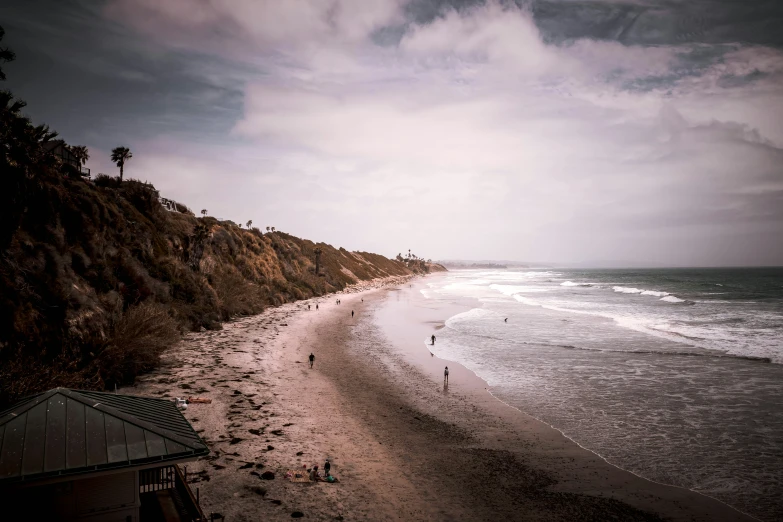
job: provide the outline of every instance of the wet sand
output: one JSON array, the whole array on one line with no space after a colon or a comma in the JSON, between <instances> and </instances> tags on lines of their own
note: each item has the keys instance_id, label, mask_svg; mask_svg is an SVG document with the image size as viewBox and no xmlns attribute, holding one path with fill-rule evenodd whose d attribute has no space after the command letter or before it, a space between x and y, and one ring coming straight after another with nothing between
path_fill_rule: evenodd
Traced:
<instances>
[{"instance_id":1,"label":"wet sand","mask_svg":"<svg viewBox=\"0 0 783 522\"><path fill-rule=\"evenodd\" d=\"M165 355L163 367L123 392L141 395L212 398L212 404L191 404L185 414L213 450L210 456L188 466L189 482L200 489L203 511L223 514L227 520L284 520L296 512L315 520L622 520L752 520L717 501L687 490L655 484L613 467L548 426L493 399L484 382L462 366L431 356L424 343L448 317L470 306L467 302L436 308L419 294L421 279L380 289L383 283L363 284L364 291L293 303L224 325L223 331L191 334ZM284 478L285 470L322 465L327 457L340 483L292 483ZM443 366L450 368L450 386L442 384ZM308 367L307 357L311 351L317 356L313 370ZM274 479L263 479L265 471L274 473Z\"/></svg>"}]
</instances>

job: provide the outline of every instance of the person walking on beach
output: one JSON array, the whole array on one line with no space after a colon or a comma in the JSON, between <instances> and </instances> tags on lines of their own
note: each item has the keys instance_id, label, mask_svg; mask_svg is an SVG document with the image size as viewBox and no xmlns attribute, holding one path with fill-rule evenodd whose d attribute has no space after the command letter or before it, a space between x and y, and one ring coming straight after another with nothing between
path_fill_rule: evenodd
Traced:
<instances>
[{"instance_id":1,"label":"person walking on beach","mask_svg":"<svg viewBox=\"0 0 783 522\"><path fill-rule=\"evenodd\" d=\"M309 356L309 363L311 370L313 367L313 365L315 357L313 353L311 351L311 354Z\"/></svg>"},{"instance_id":2,"label":"person walking on beach","mask_svg":"<svg viewBox=\"0 0 783 522\"><path fill-rule=\"evenodd\" d=\"M434 345L436 340L436 336L433 334L431 337L431 344Z\"/></svg>"},{"instance_id":3,"label":"person walking on beach","mask_svg":"<svg viewBox=\"0 0 783 522\"><path fill-rule=\"evenodd\" d=\"M326 459L323 469L324 469L324 472L325 476L329 476L331 467L330 463L328 459Z\"/></svg>"},{"instance_id":4,"label":"person walking on beach","mask_svg":"<svg viewBox=\"0 0 783 522\"><path fill-rule=\"evenodd\" d=\"M354 316L354 312L352 309L351 314L352 319Z\"/></svg>"},{"instance_id":5,"label":"person walking on beach","mask_svg":"<svg viewBox=\"0 0 783 522\"><path fill-rule=\"evenodd\" d=\"M316 304L316 310L319 310L319 306L320 305Z\"/></svg>"},{"instance_id":6,"label":"person walking on beach","mask_svg":"<svg viewBox=\"0 0 783 522\"><path fill-rule=\"evenodd\" d=\"M444 384L448 384L449 376L449 370L447 366L445 367L444 376Z\"/></svg>"}]
</instances>

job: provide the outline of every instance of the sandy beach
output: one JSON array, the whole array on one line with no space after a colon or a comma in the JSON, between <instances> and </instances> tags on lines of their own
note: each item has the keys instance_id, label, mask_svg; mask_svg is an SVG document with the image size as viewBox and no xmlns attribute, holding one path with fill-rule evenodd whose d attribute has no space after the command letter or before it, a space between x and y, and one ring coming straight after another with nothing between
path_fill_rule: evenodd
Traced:
<instances>
[{"instance_id":1,"label":"sandy beach","mask_svg":"<svg viewBox=\"0 0 783 522\"><path fill-rule=\"evenodd\" d=\"M191 404L184 413L212 449L210 457L188 466L188 479L199 492L204 513L221 513L228 520L284 520L296 513L315 520L677 520L753 520L722 503L692 491L653 483L617 468L563 436L560 432L496 400L479 378L465 368L430 355L423 342L462 306L436 308L425 302L418 290L422 280L365 283L345 293L289 304L223 325L222 331L192 333L165 354L162 368L141 378L135 387L121 389L123 393L153 396L210 398L212 404ZM292 483L284 477L287 470L322 465L328 457L339 483ZM442 371L447 364L451 370L449 387L443 386ZM311 351L317 356L312 370L306 360Z\"/></svg>"}]
</instances>

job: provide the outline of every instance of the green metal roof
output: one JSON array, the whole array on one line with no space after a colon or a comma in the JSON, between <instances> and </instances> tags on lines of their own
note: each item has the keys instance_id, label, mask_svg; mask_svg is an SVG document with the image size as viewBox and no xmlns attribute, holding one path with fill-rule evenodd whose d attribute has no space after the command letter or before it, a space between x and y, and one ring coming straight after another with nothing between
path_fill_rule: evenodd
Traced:
<instances>
[{"instance_id":1,"label":"green metal roof","mask_svg":"<svg viewBox=\"0 0 783 522\"><path fill-rule=\"evenodd\" d=\"M28 481L57 476L81 474L108 469L122 468L207 455L209 450L171 400L57 388L25 399L6 411L0 412L0 485L11 482Z\"/></svg>"}]
</instances>

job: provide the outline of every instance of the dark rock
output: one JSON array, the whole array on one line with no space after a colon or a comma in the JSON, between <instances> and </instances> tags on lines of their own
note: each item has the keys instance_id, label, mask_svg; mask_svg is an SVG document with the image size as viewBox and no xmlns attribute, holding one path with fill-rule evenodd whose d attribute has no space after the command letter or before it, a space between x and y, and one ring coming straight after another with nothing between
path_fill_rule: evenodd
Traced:
<instances>
[{"instance_id":1,"label":"dark rock","mask_svg":"<svg viewBox=\"0 0 783 522\"><path fill-rule=\"evenodd\" d=\"M301 456L304 454L302 453L304 452L300 451L296 453L296 456Z\"/></svg>"},{"instance_id":2,"label":"dark rock","mask_svg":"<svg viewBox=\"0 0 783 522\"><path fill-rule=\"evenodd\" d=\"M235 437L231 439L229 443L230 445L234 445L244 440L244 439L236 437Z\"/></svg>"},{"instance_id":3,"label":"dark rock","mask_svg":"<svg viewBox=\"0 0 783 522\"><path fill-rule=\"evenodd\" d=\"M295 511L291 513L291 517L294 518L299 518L304 517L304 515L303 513L298 511Z\"/></svg>"},{"instance_id":4,"label":"dark rock","mask_svg":"<svg viewBox=\"0 0 783 522\"><path fill-rule=\"evenodd\" d=\"M238 468L238 470L247 469L252 468L254 464L252 463L246 463Z\"/></svg>"},{"instance_id":5,"label":"dark rock","mask_svg":"<svg viewBox=\"0 0 783 522\"><path fill-rule=\"evenodd\" d=\"M261 435L262 432L260 430L256 429L249 429L248 431L252 434L257 436Z\"/></svg>"},{"instance_id":6,"label":"dark rock","mask_svg":"<svg viewBox=\"0 0 783 522\"><path fill-rule=\"evenodd\" d=\"M281 505L283 501L275 499L270 499L269 501L274 504L277 505Z\"/></svg>"},{"instance_id":7,"label":"dark rock","mask_svg":"<svg viewBox=\"0 0 783 522\"><path fill-rule=\"evenodd\" d=\"M265 496L267 492L266 488L264 488L259 486L255 486L251 488L251 491L261 496Z\"/></svg>"},{"instance_id":8,"label":"dark rock","mask_svg":"<svg viewBox=\"0 0 783 522\"><path fill-rule=\"evenodd\" d=\"M275 479L275 475L274 473L270 471L267 471L261 474L261 478L265 480L273 480Z\"/></svg>"},{"instance_id":9,"label":"dark rock","mask_svg":"<svg viewBox=\"0 0 783 522\"><path fill-rule=\"evenodd\" d=\"M276 449L273 446L269 445L267 447L267 451L270 451Z\"/></svg>"}]
</instances>

